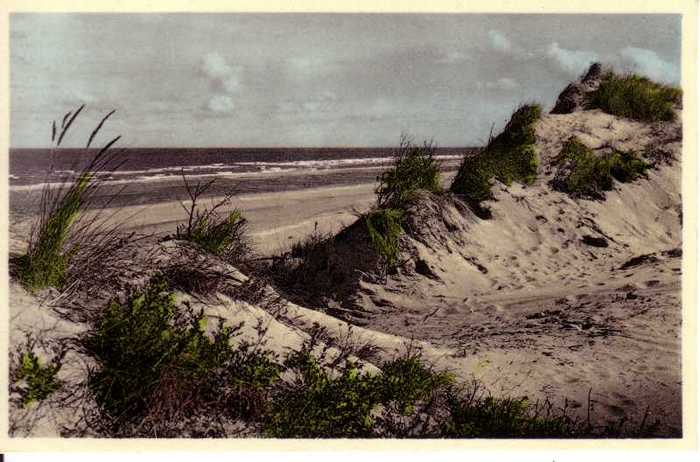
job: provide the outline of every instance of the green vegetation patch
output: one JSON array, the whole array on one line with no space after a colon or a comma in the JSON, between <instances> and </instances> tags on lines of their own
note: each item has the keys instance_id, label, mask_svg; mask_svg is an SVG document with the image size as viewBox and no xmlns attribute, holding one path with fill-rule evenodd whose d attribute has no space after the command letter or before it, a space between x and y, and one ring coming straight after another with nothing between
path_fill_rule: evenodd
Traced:
<instances>
[{"instance_id":1,"label":"green vegetation patch","mask_svg":"<svg viewBox=\"0 0 700 462\"><path fill-rule=\"evenodd\" d=\"M93 176L89 173L83 173L76 181L72 183L63 196L57 199L54 209L49 212L39 227L37 236L30 245L28 252L17 260L17 275L20 281L30 290L40 290L47 287L60 287L64 284L66 271L71 258L78 250L77 246L66 246L72 227L84 206L86 192L93 181Z\"/></svg>"},{"instance_id":2,"label":"green vegetation patch","mask_svg":"<svg viewBox=\"0 0 700 462\"><path fill-rule=\"evenodd\" d=\"M267 387L278 378L279 368L268 355L252 350L245 346L234 350L229 343L236 330L221 323L211 339L205 333L206 323L202 313L193 313L175 305L174 297L161 279L155 279L143 292L134 294L124 304L113 300L91 334L84 339L85 348L96 360L98 367L89 377L89 385L103 411L114 418L141 416L163 400L170 406L177 406L182 403L203 406L223 400L228 396L236 396L241 386L255 390Z\"/></svg>"},{"instance_id":3,"label":"green vegetation patch","mask_svg":"<svg viewBox=\"0 0 700 462\"><path fill-rule=\"evenodd\" d=\"M401 224L405 213L399 209L377 209L365 215L364 218L371 243L376 252L381 256L387 269L394 268L398 262L400 252L399 243L399 239L403 231Z\"/></svg>"},{"instance_id":4,"label":"green vegetation patch","mask_svg":"<svg viewBox=\"0 0 700 462\"><path fill-rule=\"evenodd\" d=\"M38 402L42 401L52 394L60 389L63 385L61 381L57 379L57 375L61 367L60 358L56 358L48 364L43 364L30 347L21 353L19 364L13 372L12 376L13 386L19 393L22 405L26 406L34 402Z\"/></svg>"},{"instance_id":5,"label":"green vegetation patch","mask_svg":"<svg viewBox=\"0 0 700 462\"><path fill-rule=\"evenodd\" d=\"M451 191L463 197L474 211L481 217L486 218L490 216L488 210L483 207L481 203L492 198L491 188L493 177L508 185L515 181L530 185L537 177L538 157L534 148L535 140L535 131L534 124L541 116L541 107L537 105L523 105L515 111L502 133L490 140L486 148L476 156L465 156L451 187Z\"/></svg>"},{"instance_id":6,"label":"green vegetation patch","mask_svg":"<svg viewBox=\"0 0 700 462\"><path fill-rule=\"evenodd\" d=\"M266 428L268 435L278 437L297 437L312 438L316 437L337 438L378 436L376 419L379 410L397 410L405 414L411 414L417 402L428 399L430 395L453 383L453 375L446 373L435 373L426 367L417 355L409 355L384 364L379 374L363 372L353 362L347 362L339 374L334 375L325 369L308 352L302 351L291 355L284 365L298 374L296 380L276 394Z\"/></svg>"},{"instance_id":7,"label":"green vegetation patch","mask_svg":"<svg viewBox=\"0 0 700 462\"><path fill-rule=\"evenodd\" d=\"M680 105L682 98L682 91L678 88L657 83L647 78L632 74L621 76L609 71L603 78L599 87L590 97L590 107L600 109L610 114L646 122L665 121L671 121L675 119L674 105Z\"/></svg>"},{"instance_id":8,"label":"green vegetation patch","mask_svg":"<svg viewBox=\"0 0 700 462\"><path fill-rule=\"evenodd\" d=\"M448 399L449 417L444 423L442 430L442 436L450 438L564 438L583 435L587 430L582 425L562 412L554 412L550 406L532 406L526 398L519 399L484 397L469 393L460 395L451 393Z\"/></svg>"},{"instance_id":9,"label":"green vegetation patch","mask_svg":"<svg viewBox=\"0 0 700 462\"><path fill-rule=\"evenodd\" d=\"M382 173L378 179L379 184L376 190L378 208L404 208L407 202L413 198L418 190L424 190L432 192L440 192L439 166L434 158L436 147L432 142L425 142L421 145L414 145L408 137L402 136L399 148L394 153L394 163L391 169Z\"/></svg>"},{"instance_id":10,"label":"green vegetation patch","mask_svg":"<svg viewBox=\"0 0 700 462\"><path fill-rule=\"evenodd\" d=\"M563 166L554 182L556 188L573 196L596 199L604 199L604 192L613 189L613 178L623 183L631 182L644 175L651 165L646 162L633 152L624 152L615 150L610 153L599 156L573 136L564 145L557 161Z\"/></svg>"},{"instance_id":11,"label":"green vegetation patch","mask_svg":"<svg viewBox=\"0 0 700 462\"><path fill-rule=\"evenodd\" d=\"M202 211L198 210L194 211L190 222L186 225L179 225L176 231L175 238L194 242L208 252L218 256L229 257L237 257L243 255L246 251L245 237L247 222L240 211L236 210L223 216L206 209Z\"/></svg>"}]
</instances>

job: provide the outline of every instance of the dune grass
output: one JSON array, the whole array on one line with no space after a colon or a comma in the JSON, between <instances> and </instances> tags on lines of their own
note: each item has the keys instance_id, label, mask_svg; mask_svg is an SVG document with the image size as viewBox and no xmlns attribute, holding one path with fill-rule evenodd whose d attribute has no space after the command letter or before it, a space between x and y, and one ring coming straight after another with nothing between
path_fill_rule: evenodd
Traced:
<instances>
[{"instance_id":1,"label":"dune grass","mask_svg":"<svg viewBox=\"0 0 700 462\"><path fill-rule=\"evenodd\" d=\"M382 257L384 270L390 270L396 266L398 262L400 253L399 243L399 239L403 231L401 224L404 215L404 211L400 209L376 209L364 215L364 218L369 238L374 249Z\"/></svg>"},{"instance_id":2,"label":"dune grass","mask_svg":"<svg viewBox=\"0 0 700 462\"><path fill-rule=\"evenodd\" d=\"M647 78L635 74L623 75L618 75L612 72L608 72L604 76L598 89L591 95L589 105L593 108L598 108L608 113L618 116L646 122L671 121L676 118L674 106L680 105L682 98L682 91L678 88L654 82Z\"/></svg>"},{"instance_id":3,"label":"dune grass","mask_svg":"<svg viewBox=\"0 0 700 462\"><path fill-rule=\"evenodd\" d=\"M208 252L221 257L231 264L237 264L242 262L250 256L251 249L247 232L247 221L243 216L241 211L236 209L223 215L219 210L230 205L235 192L229 192L215 202L209 207L200 207L199 202L216 181L199 182L193 185L189 183L183 172L182 177L189 199L189 207L181 201L181 205L187 214L187 222L177 226L174 238L193 242Z\"/></svg>"},{"instance_id":4,"label":"dune grass","mask_svg":"<svg viewBox=\"0 0 700 462\"><path fill-rule=\"evenodd\" d=\"M568 416L563 412L555 412L550 405L538 406L532 406L526 398L496 398L489 396L479 396L451 393L448 398L449 418L444 422L441 430L444 437L451 438L568 438L592 435L592 430L582 423Z\"/></svg>"},{"instance_id":5,"label":"dune grass","mask_svg":"<svg viewBox=\"0 0 700 462\"><path fill-rule=\"evenodd\" d=\"M377 201L377 207L381 209L393 208L398 209L405 207L406 203L413 198L418 190L426 190L432 192L440 192L440 186L439 167L434 157L436 150L435 143L426 141L421 145L415 145L407 135L402 135L399 146L393 153L393 164L391 168L381 174L378 178L379 184L376 189Z\"/></svg>"},{"instance_id":6,"label":"dune grass","mask_svg":"<svg viewBox=\"0 0 700 462\"><path fill-rule=\"evenodd\" d=\"M604 199L606 191L612 190L614 185L613 179L623 183L634 181L643 175L652 167L635 153L615 150L609 153L597 155L575 137L571 137L564 145L557 160L560 165L560 171L555 178L554 184L556 188L569 194L574 197L597 199Z\"/></svg>"},{"instance_id":7,"label":"dune grass","mask_svg":"<svg viewBox=\"0 0 700 462\"><path fill-rule=\"evenodd\" d=\"M465 157L450 188L452 192L463 198L479 217L486 218L490 217L490 213L481 203L492 198L491 187L494 178L507 185L515 181L525 184L530 184L537 178L538 158L534 148L535 140L535 133L534 124L541 116L541 106L534 104L520 106L513 114L503 130L498 136L490 139L486 147L478 155Z\"/></svg>"},{"instance_id":8,"label":"dune grass","mask_svg":"<svg viewBox=\"0 0 700 462\"><path fill-rule=\"evenodd\" d=\"M87 268L99 257L103 257L122 243L118 235L118 225L106 230L97 213L92 219L83 220L83 213L93 199L95 191L100 183L99 173L109 167L117 168L111 148L121 137L117 136L100 149L86 166L82 168L75 178L68 178L59 186L47 185L42 191L39 219L32 227L27 253L12 262L18 279L31 291L35 291L50 287L62 288L68 281L68 274L73 262L79 259L83 268ZM57 149L77 117L83 111L84 105L73 112L67 113L63 118L60 134L57 129L57 123L53 122L52 141ZM93 141L104 124L115 111L111 111L103 118L90 135L85 149L90 148Z\"/></svg>"}]
</instances>

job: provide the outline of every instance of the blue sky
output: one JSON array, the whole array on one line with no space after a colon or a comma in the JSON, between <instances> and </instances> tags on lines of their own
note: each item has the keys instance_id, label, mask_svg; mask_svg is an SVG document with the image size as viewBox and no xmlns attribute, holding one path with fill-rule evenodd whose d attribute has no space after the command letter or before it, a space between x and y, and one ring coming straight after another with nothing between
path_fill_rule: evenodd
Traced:
<instances>
[{"instance_id":1,"label":"blue sky","mask_svg":"<svg viewBox=\"0 0 700 462\"><path fill-rule=\"evenodd\" d=\"M677 84L680 79L680 15L489 15L479 14L399 15L339 14L12 14L11 19L11 147L49 147L51 120L84 103L87 107L65 145L82 146L97 120L112 108L117 110L103 135L123 134L123 146L395 146L404 131L418 139L431 138L444 147L483 144L493 123L500 127L518 103L537 101L550 108L563 87L596 60L610 64L622 71L634 71L661 81Z\"/></svg>"}]
</instances>

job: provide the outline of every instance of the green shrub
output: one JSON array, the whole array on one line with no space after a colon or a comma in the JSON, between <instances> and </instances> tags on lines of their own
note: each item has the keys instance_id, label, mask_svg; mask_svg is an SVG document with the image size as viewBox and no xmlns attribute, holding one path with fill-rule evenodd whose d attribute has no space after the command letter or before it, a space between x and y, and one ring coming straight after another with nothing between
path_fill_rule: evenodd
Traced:
<instances>
[{"instance_id":1,"label":"green shrub","mask_svg":"<svg viewBox=\"0 0 700 462\"><path fill-rule=\"evenodd\" d=\"M613 189L613 179L623 182L631 182L644 175L651 166L632 152L623 152L615 150L610 153L598 156L575 137L572 137L565 143L557 160L563 167L562 171L555 180L555 187L575 197L584 197L596 199L604 199L604 192Z\"/></svg>"},{"instance_id":2,"label":"green shrub","mask_svg":"<svg viewBox=\"0 0 700 462\"><path fill-rule=\"evenodd\" d=\"M576 422L562 413L556 413L552 411L551 406L535 407L529 404L527 398L516 399L504 398L482 397L471 394L464 395L453 393L448 397L449 417L443 424L442 436L450 438L564 438L581 435L584 429Z\"/></svg>"},{"instance_id":3,"label":"green shrub","mask_svg":"<svg viewBox=\"0 0 700 462\"><path fill-rule=\"evenodd\" d=\"M446 388L452 385L455 379L454 375L448 372L435 372L426 366L420 356L416 354L409 354L404 357L387 362L382 365L382 370L380 396L383 403L391 404L399 412L406 415L414 413L414 406L416 402L426 400L437 390Z\"/></svg>"},{"instance_id":4,"label":"green shrub","mask_svg":"<svg viewBox=\"0 0 700 462\"><path fill-rule=\"evenodd\" d=\"M538 166L538 156L534 149L535 139L535 123L541 116L541 107L537 105L523 105L514 112L504 129L499 135L489 141L486 147L478 155L465 157L450 188L452 192L463 197L477 215L485 218L490 215L486 209L482 207L481 202L492 198L491 188L493 177L509 186L514 180L529 185L536 179Z\"/></svg>"},{"instance_id":5,"label":"green shrub","mask_svg":"<svg viewBox=\"0 0 700 462\"><path fill-rule=\"evenodd\" d=\"M220 402L232 386L237 390L241 387L264 388L277 379L280 368L266 355L246 347L234 349L229 344L236 331L220 324L212 339L205 335L205 321L201 312L193 313L175 305L174 296L161 279L155 279L143 292L133 294L124 304L113 301L105 311L102 318L83 342L86 349L99 365L89 376L89 385L103 411L113 418L138 418L161 400L171 400L170 406L178 406L178 398L189 395L191 402Z\"/></svg>"},{"instance_id":6,"label":"green shrub","mask_svg":"<svg viewBox=\"0 0 700 462\"><path fill-rule=\"evenodd\" d=\"M627 151L619 151L615 150L611 155L611 175L617 180L623 183L631 182L646 174L646 171L652 167L649 163L638 157L635 153Z\"/></svg>"},{"instance_id":7,"label":"green shrub","mask_svg":"<svg viewBox=\"0 0 700 462\"><path fill-rule=\"evenodd\" d=\"M400 252L399 245L399 239L403 231L401 224L404 213L401 209L380 209L367 213L364 218L372 245L376 251L383 259L387 269L394 268L398 262Z\"/></svg>"},{"instance_id":8,"label":"green shrub","mask_svg":"<svg viewBox=\"0 0 700 462\"><path fill-rule=\"evenodd\" d=\"M371 435L374 422L371 413L379 401L377 378L362 372L353 364L347 364L337 377L332 377L309 352L301 351L291 355L285 363L286 367L296 372L297 376L296 380L275 395L270 414L266 423L266 434L276 437L299 437L303 438L326 437L367 437Z\"/></svg>"},{"instance_id":9,"label":"green shrub","mask_svg":"<svg viewBox=\"0 0 700 462\"><path fill-rule=\"evenodd\" d=\"M416 403L427 399L439 389L447 387L453 383L454 377L447 373L435 373L425 366L418 355L409 355L384 363L379 374L364 373L350 360L336 376L324 369L307 350L291 354L284 365L297 373L297 380L280 391L275 397L266 427L268 435L277 437L336 438L377 436L376 417L380 408L397 411L406 415L414 413Z\"/></svg>"},{"instance_id":10,"label":"green shrub","mask_svg":"<svg viewBox=\"0 0 700 462\"><path fill-rule=\"evenodd\" d=\"M19 394L22 405L26 406L36 401L42 401L63 386L62 382L56 378L61 366L60 357L56 357L48 364L43 364L33 351L29 342L27 348L19 355L19 363L14 369L11 374L12 386Z\"/></svg>"},{"instance_id":11,"label":"green shrub","mask_svg":"<svg viewBox=\"0 0 700 462\"><path fill-rule=\"evenodd\" d=\"M634 74L622 76L609 72L604 76L598 89L590 96L590 106L614 115L647 122L662 121L670 121L675 119L674 106L681 103L682 93L680 89L656 83L646 78Z\"/></svg>"},{"instance_id":12,"label":"green shrub","mask_svg":"<svg viewBox=\"0 0 700 462\"><path fill-rule=\"evenodd\" d=\"M412 199L418 190L425 190L437 193L440 189L439 167L434 158L436 147L432 142L424 142L422 146L413 144L408 137L402 136L399 147L394 153L394 161L393 166L390 170L386 171L378 178L379 184L376 190L378 208L403 208L408 201Z\"/></svg>"},{"instance_id":13,"label":"green shrub","mask_svg":"<svg viewBox=\"0 0 700 462\"><path fill-rule=\"evenodd\" d=\"M491 191L494 175L491 164L481 155L465 157L451 186L451 190L462 197L477 215L482 218L490 218L490 211L481 205L482 202L492 199L493 195Z\"/></svg>"}]
</instances>

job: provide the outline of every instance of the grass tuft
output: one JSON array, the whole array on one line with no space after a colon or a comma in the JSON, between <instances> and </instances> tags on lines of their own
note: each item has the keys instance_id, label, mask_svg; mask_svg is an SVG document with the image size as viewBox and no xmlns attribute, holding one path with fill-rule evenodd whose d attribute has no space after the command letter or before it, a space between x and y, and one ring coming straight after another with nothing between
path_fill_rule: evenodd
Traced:
<instances>
[{"instance_id":1,"label":"grass tuft","mask_svg":"<svg viewBox=\"0 0 700 462\"><path fill-rule=\"evenodd\" d=\"M189 207L181 203L188 216L187 223L178 225L176 229L175 238L189 241L195 243L208 252L221 257L228 262L232 264L242 263L250 255L251 251L247 234L247 221L238 209L225 214L218 213L220 209L230 204L234 193L229 193L209 207L200 207L198 202L214 183L214 179L204 183L199 182L194 185L190 185L183 173L183 181L190 199Z\"/></svg>"},{"instance_id":2,"label":"grass tuft","mask_svg":"<svg viewBox=\"0 0 700 462\"><path fill-rule=\"evenodd\" d=\"M586 430L579 422L567 416L565 412L555 412L547 402L542 406L532 406L526 398L496 398L489 396L480 396L477 388L469 393L459 394L452 391L448 398L449 418L443 423L442 436L450 438L568 438L585 434Z\"/></svg>"},{"instance_id":3,"label":"grass tuft","mask_svg":"<svg viewBox=\"0 0 700 462\"><path fill-rule=\"evenodd\" d=\"M81 268L71 268L77 260L83 270L90 268L98 256L103 259L123 244L124 240L118 236L118 226L112 226L106 230L104 222L98 222L99 213L91 219L83 220L83 213L92 201L96 190L100 183L99 173L109 167L117 168L119 165L113 165L114 157L110 149L121 138L117 136L100 149L86 166L85 165L74 179L67 178L59 187L48 185L42 190L39 219L32 227L27 253L13 260L13 269L16 276L27 289L34 292L49 287L62 288L68 282L71 269L80 274ZM77 110L66 114L58 134L55 120L52 126L52 141L57 149L84 106ZM111 111L100 122L92 132L86 146L88 148L106 121L115 111Z\"/></svg>"},{"instance_id":4,"label":"grass tuft","mask_svg":"<svg viewBox=\"0 0 700 462\"><path fill-rule=\"evenodd\" d=\"M32 290L38 290L48 287L60 287L64 284L66 272L71 258L77 252L78 247L65 248L73 225L84 206L86 191L92 180L91 173L85 172L69 188L64 196L58 200L54 209L49 215L41 227L35 240L28 253L22 256L17 260L18 276L25 286Z\"/></svg>"},{"instance_id":5,"label":"grass tuft","mask_svg":"<svg viewBox=\"0 0 700 462\"><path fill-rule=\"evenodd\" d=\"M603 78L599 87L590 97L590 107L597 108L614 115L647 122L666 121L675 120L676 116L674 106L681 104L682 96L682 91L678 88L657 83L647 78L633 74L621 76L609 71Z\"/></svg>"},{"instance_id":6,"label":"grass tuft","mask_svg":"<svg viewBox=\"0 0 700 462\"><path fill-rule=\"evenodd\" d=\"M535 140L535 131L534 124L541 116L541 107L537 105L523 105L516 110L502 132L494 138L490 139L484 150L474 157L466 155L450 188L452 192L464 198L477 215L483 218L488 218L491 214L480 204L484 201L492 199L491 187L493 177L509 186L514 180L529 185L536 179L538 166L538 158L534 148Z\"/></svg>"},{"instance_id":7,"label":"grass tuft","mask_svg":"<svg viewBox=\"0 0 700 462\"><path fill-rule=\"evenodd\" d=\"M434 157L437 147L431 142L425 142L421 145L415 145L408 136L402 135L399 147L393 152L394 160L393 167L381 174L378 178L379 184L376 190L378 208L404 208L407 202L413 198L418 190L426 190L432 192L440 192L439 166Z\"/></svg>"},{"instance_id":8,"label":"grass tuft","mask_svg":"<svg viewBox=\"0 0 700 462\"><path fill-rule=\"evenodd\" d=\"M571 137L564 145L557 161L560 165L560 170L554 181L554 186L558 189L567 193L574 197L597 199L604 199L605 192L613 189L614 179L624 183L633 181L644 175L651 165L640 158L634 153L615 150L609 153L598 156L575 137Z\"/></svg>"},{"instance_id":9,"label":"grass tuft","mask_svg":"<svg viewBox=\"0 0 700 462\"><path fill-rule=\"evenodd\" d=\"M385 270L391 270L397 265L400 252L399 243L399 239L403 231L401 224L404 214L403 210L397 209L378 209L367 213L364 217L369 237L373 247L382 259Z\"/></svg>"}]
</instances>

